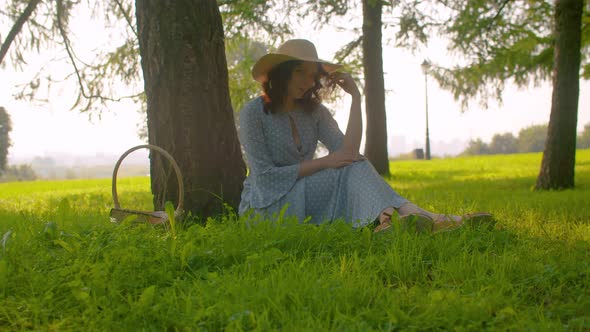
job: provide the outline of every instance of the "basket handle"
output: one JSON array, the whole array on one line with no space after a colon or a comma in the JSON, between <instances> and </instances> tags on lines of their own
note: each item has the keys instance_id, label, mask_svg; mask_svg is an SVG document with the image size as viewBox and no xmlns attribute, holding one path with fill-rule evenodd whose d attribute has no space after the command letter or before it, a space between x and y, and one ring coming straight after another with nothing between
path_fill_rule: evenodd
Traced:
<instances>
[{"instance_id":1,"label":"basket handle","mask_svg":"<svg viewBox=\"0 0 590 332\"><path fill-rule=\"evenodd\" d=\"M117 192L116 186L116 182L118 170L123 160L131 153L139 149L145 148L154 150L160 153L165 156L167 160L171 163L176 174L179 187L179 200L178 205L175 211L175 216L180 216L183 212L184 190L182 174L178 165L172 156L165 150L158 146L147 144L143 145L139 145L131 148L121 155L115 166L113 173L112 180L112 194L114 203L114 207L118 209L120 208Z\"/></svg>"}]
</instances>

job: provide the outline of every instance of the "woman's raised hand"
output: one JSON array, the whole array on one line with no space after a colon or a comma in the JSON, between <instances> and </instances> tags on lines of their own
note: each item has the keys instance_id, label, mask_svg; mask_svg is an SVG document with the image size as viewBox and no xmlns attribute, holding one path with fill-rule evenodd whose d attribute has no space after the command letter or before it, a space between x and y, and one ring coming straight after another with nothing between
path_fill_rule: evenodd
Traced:
<instances>
[{"instance_id":1,"label":"woman's raised hand","mask_svg":"<svg viewBox=\"0 0 590 332\"><path fill-rule=\"evenodd\" d=\"M328 81L330 85L335 84L341 87L347 93L354 97L360 97L360 92L355 81L349 73L339 72L334 72L328 76Z\"/></svg>"}]
</instances>

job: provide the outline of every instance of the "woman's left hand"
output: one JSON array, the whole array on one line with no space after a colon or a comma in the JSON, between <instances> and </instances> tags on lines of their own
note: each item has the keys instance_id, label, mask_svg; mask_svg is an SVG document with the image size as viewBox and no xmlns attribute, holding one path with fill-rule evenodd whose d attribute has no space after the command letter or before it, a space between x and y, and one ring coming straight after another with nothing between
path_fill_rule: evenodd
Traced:
<instances>
[{"instance_id":1,"label":"woman's left hand","mask_svg":"<svg viewBox=\"0 0 590 332\"><path fill-rule=\"evenodd\" d=\"M335 84L341 87L342 89L353 97L360 97L360 92L357 86L355 81L349 73L339 72L334 72L328 76L328 80L330 84Z\"/></svg>"}]
</instances>

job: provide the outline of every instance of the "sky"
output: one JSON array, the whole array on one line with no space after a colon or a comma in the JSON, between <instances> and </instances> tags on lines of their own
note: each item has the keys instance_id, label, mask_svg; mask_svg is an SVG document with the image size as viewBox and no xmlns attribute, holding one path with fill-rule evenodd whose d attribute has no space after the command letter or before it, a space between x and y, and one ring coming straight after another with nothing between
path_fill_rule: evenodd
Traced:
<instances>
[{"instance_id":1,"label":"sky","mask_svg":"<svg viewBox=\"0 0 590 332\"><path fill-rule=\"evenodd\" d=\"M72 155L89 156L104 154L119 155L129 148L142 143L137 134L137 127L142 118L137 111L138 107L130 103L119 103L102 112L101 116L82 114L69 110L74 100L71 85L56 85L44 95L50 103L31 103L18 100L14 97L18 85L28 82L41 67L47 64L49 50L41 55L30 54L27 59L29 65L22 70L16 70L10 65L0 67L0 105L6 108L11 116L13 127L11 138L13 145L9 152L9 161L25 160L37 156L49 156L67 153ZM537 87L519 89L507 83L502 106L492 101L488 110L482 110L476 102L467 112L462 113L459 104L453 100L451 94L440 89L435 81L430 78L428 85L429 127L433 155L450 155L459 153L470 139L480 138L489 142L494 134L510 132L516 136L523 127L548 123L551 104L551 85L547 82ZM425 58L434 62L449 61L442 43L435 42L417 55L385 45L383 55L386 91L386 104L389 153L393 156L423 147L425 138L425 81L420 65ZM112 43L113 36L101 33L101 26L80 14L72 22L72 29L79 38L74 38L79 56L91 57L94 49ZM335 51L350 39L350 32L327 28L317 31L298 27L294 37L308 39L316 45L320 58L331 59ZM578 117L578 131L582 130L584 125L590 122L590 82L581 81ZM344 132L346 126L349 100L345 98L333 107L335 117ZM67 72L69 67L63 64L52 64L48 69L58 74ZM0 35L5 36L9 28L5 23L1 28Z\"/></svg>"}]
</instances>

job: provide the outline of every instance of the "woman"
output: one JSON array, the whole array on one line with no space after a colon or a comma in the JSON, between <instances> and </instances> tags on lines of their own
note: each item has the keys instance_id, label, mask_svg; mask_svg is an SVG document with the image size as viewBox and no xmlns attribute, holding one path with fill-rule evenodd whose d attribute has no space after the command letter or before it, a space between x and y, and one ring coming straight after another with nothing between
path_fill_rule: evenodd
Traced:
<instances>
[{"instance_id":1,"label":"woman","mask_svg":"<svg viewBox=\"0 0 590 332\"><path fill-rule=\"evenodd\" d=\"M419 231L432 231L435 225L449 227L462 223L462 217L440 215L421 209L394 191L359 152L362 132L361 94L350 74L336 71L342 66L319 59L314 45L307 40L296 39L285 42L275 53L267 54L259 59L252 69L253 78L262 84L264 95L249 102L240 112L239 138L244 150L250 174L245 181L239 211L240 215L250 210L269 216L280 211L287 204L285 215L296 216L301 220L309 218L312 224L341 218L357 226L363 226L378 218L380 223L374 231L380 231L391 227L391 214L396 210L405 221L412 220ZM329 85L337 85L351 97L350 113L346 133L342 133L327 108L322 105L318 94L322 78L326 79ZM330 150L327 156L313 159L319 140Z\"/></svg>"}]
</instances>

